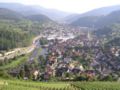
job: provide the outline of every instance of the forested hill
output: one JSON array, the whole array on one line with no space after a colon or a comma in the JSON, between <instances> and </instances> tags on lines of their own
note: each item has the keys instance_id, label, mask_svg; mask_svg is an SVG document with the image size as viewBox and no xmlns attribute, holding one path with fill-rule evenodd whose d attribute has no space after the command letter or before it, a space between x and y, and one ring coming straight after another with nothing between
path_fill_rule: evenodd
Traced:
<instances>
[{"instance_id":1,"label":"forested hill","mask_svg":"<svg viewBox=\"0 0 120 90\"><path fill-rule=\"evenodd\" d=\"M46 22L51 21L51 22L53 21L46 16L41 14L32 15L24 16L21 14L12 10L4 8L0 8L0 20L13 20L11 21L15 20L14 21L20 20L19 21L24 19L25 21L25 19L28 20L34 21L43 22L43 23Z\"/></svg>"},{"instance_id":2,"label":"forested hill","mask_svg":"<svg viewBox=\"0 0 120 90\"><path fill-rule=\"evenodd\" d=\"M21 47L29 46L32 42L32 38L39 34L40 33L42 28L42 24L46 24L50 22L54 22L47 17L47 16L42 15L38 14L40 15L27 16L29 17L24 16L19 13L9 9L4 8L0 8L0 50L9 50L14 48Z\"/></svg>"},{"instance_id":3,"label":"forested hill","mask_svg":"<svg viewBox=\"0 0 120 90\"><path fill-rule=\"evenodd\" d=\"M0 8L5 8L21 13L21 14L26 16L33 15L37 15L42 14L48 17L53 20L58 20L63 18L71 14L72 13L67 13L62 11L51 9L46 8L36 5L25 5L18 3L0 3Z\"/></svg>"},{"instance_id":4,"label":"forested hill","mask_svg":"<svg viewBox=\"0 0 120 90\"><path fill-rule=\"evenodd\" d=\"M97 37L98 35L99 39L102 39L102 41L108 49L109 45L110 47L113 46L119 46L120 44L120 24L112 24L114 25L107 26L99 29L93 32L96 34Z\"/></svg>"},{"instance_id":5,"label":"forested hill","mask_svg":"<svg viewBox=\"0 0 120 90\"><path fill-rule=\"evenodd\" d=\"M116 11L115 11L106 16L88 16L82 17L75 21L71 23L71 25L78 26L89 27L93 27L93 26L97 28L101 28L102 27L111 25L115 23L120 23L120 10Z\"/></svg>"},{"instance_id":6,"label":"forested hill","mask_svg":"<svg viewBox=\"0 0 120 90\"><path fill-rule=\"evenodd\" d=\"M52 20L51 20L46 16L41 14L42 15L38 14L40 15L33 15L27 16L27 20L28 19L32 21L36 21L44 23L45 22L50 22L50 20L52 23Z\"/></svg>"},{"instance_id":7,"label":"forested hill","mask_svg":"<svg viewBox=\"0 0 120 90\"><path fill-rule=\"evenodd\" d=\"M31 36L30 34L26 32L21 30L20 28L16 28L12 26L7 25L1 26L0 24L0 50L8 50L13 48L26 46L30 44Z\"/></svg>"},{"instance_id":8,"label":"forested hill","mask_svg":"<svg viewBox=\"0 0 120 90\"><path fill-rule=\"evenodd\" d=\"M78 14L73 14L66 17L65 16L65 21L71 23L83 17L96 16L105 16L115 11L116 11L120 10L120 5L116 5L112 6L109 6L95 9L92 10L84 13Z\"/></svg>"},{"instance_id":9,"label":"forested hill","mask_svg":"<svg viewBox=\"0 0 120 90\"><path fill-rule=\"evenodd\" d=\"M102 17L103 16L85 16L87 17L82 17L75 21L71 23L71 25L76 26L87 27L91 27L96 26L96 25L98 22Z\"/></svg>"},{"instance_id":10,"label":"forested hill","mask_svg":"<svg viewBox=\"0 0 120 90\"><path fill-rule=\"evenodd\" d=\"M25 17L20 14L14 11L4 8L0 8L0 19L13 20L18 20L25 19L23 18Z\"/></svg>"}]
</instances>

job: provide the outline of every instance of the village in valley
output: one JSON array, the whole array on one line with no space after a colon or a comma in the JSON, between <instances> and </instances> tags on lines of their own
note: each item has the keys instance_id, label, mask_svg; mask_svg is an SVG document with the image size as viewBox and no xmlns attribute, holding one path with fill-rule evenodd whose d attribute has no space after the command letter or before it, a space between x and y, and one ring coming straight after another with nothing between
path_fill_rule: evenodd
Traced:
<instances>
[{"instance_id":1,"label":"village in valley","mask_svg":"<svg viewBox=\"0 0 120 90\"><path fill-rule=\"evenodd\" d=\"M0 0L0 90L120 90L120 0L28 0Z\"/></svg>"},{"instance_id":2,"label":"village in valley","mask_svg":"<svg viewBox=\"0 0 120 90\"><path fill-rule=\"evenodd\" d=\"M45 28L46 30L40 34L41 37L34 42L36 46L29 57L28 61L23 65L18 68L13 68L15 69L10 70L10 74L15 76L16 77L21 77L26 80L31 78L31 79L39 81L55 81L59 80L66 81L82 81L86 80L90 81L99 80L104 80L107 78L118 79L119 75L118 70L120 70L120 64L118 60L119 56L120 49L117 47L112 47L106 48L104 47L102 39L100 39L94 34L92 30L90 30L87 28L75 28L59 25L59 26L55 28L51 28L47 27Z\"/></svg>"}]
</instances>

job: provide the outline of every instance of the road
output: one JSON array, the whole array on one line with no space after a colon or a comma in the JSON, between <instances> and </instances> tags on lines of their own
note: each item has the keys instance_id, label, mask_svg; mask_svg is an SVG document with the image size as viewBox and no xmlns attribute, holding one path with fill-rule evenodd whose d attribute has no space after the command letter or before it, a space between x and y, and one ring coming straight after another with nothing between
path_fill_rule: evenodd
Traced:
<instances>
[{"instance_id":1,"label":"road","mask_svg":"<svg viewBox=\"0 0 120 90\"><path fill-rule=\"evenodd\" d=\"M15 57L20 56L21 56L21 55L30 53L35 50L36 53L36 50L34 49L38 48L38 43L35 41L37 41L43 36L40 35L36 37L33 39L33 40L32 44L29 46L28 47L16 48L12 50L5 53L4 55L0 56L0 60L2 60L9 59L7 60L12 59Z\"/></svg>"}]
</instances>

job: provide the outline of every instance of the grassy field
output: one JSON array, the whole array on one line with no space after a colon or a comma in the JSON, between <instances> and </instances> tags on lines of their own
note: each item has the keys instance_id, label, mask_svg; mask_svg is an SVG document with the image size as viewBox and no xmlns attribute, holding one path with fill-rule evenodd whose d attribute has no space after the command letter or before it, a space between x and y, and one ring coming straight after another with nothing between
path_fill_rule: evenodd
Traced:
<instances>
[{"instance_id":1,"label":"grassy field","mask_svg":"<svg viewBox=\"0 0 120 90\"><path fill-rule=\"evenodd\" d=\"M73 87L80 88L78 89L85 90L120 90L120 82L75 82L77 83L72 83Z\"/></svg>"},{"instance_id":2,"label":"grassy field","mask_svg":"<svg viewBox=\"0 0 120 90\"><path fill-rule=\"evenodd\" d=\"M22 63L24 63L27 59L28 61L28 56L24 56L17 58L17 59L12 61L12 62L2 66L0 66L0 70L4 70L17 67L18 66Z\"/></svg>"},{"instance_id":3,"label":"grassy field","mask_svg":"<svg viewBox=\"0 0 120 90\"><path fill-rule=\"evenodd\" d=\"M65 83L57 82L58 83L52 82L38 82L26 81L12 80L14 81L10 80L0 80L0 90L66 90L66 88L70 87L70 84L69 83Z\"/></svg>"},{"instance_id":4,"label":"grassy field","mask_svg":"<svg viewBox=\"0 0 120 90\"><path fill-rule=\"evenodd\" d=\"M120 90L120 83L118 82L36 82L28 81L12 80L6 80L0 79L0 90Z\"/></svg>"}]
</instances>

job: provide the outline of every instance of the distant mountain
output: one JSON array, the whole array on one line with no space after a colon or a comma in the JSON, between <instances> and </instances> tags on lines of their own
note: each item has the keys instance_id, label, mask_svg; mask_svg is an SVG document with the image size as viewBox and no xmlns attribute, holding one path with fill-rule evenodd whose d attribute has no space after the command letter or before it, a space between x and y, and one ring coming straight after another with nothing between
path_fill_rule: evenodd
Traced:
<instances>
[{"instance_id":1,"label":"distant mountain","mask_svg":"<svg viewBox=\"0 0 120 90\"><path fill-rule=\"evenodd\" d=\"M53 9L48 9L38 6L30 6L35 10L37 11L35 12L45 15L54 20L58 20L58 21L65 17L70 15L72 13L69 13L57 10Z\"/></svg>"},{"instance_id":2,"label":"distant mountain","mask_svg":"<svg viewBox=\"0 0 120 90\"><path fill-rule=\"evenodd\" d=\"M96 26L96 25L98 22L102 17L103 16L84 16L86 17L82 17L75 21L71 23L71 25L76 26L87 27L91 27Z\"/></svg>"},{"instance_id":3,"label":"distant mountain","mask_svg":"<svg viewBox=\"0 0 120 90\"><path fill-rule=\"evenodd\" d=\"M0 8L0 19L13 20L19 20L24 19L24 16L14 11L7 9L3 8Z\"/></svg>"},{"instance_id":4,"label":"distant mountain","mask_svg":"<svg viewBox=\"0 0 120 90\"><path fill-rule=\"evenodd\" d=\"M112 6L104 7L92 10L82 14L74 14L67 17L65 17L66 22L69 22L70 23L75 21L82 17L93 16L105 16L109 14L114 11L120 10L120 5L114 5L116 6Z\"/></svg>"},{"instance_id":5,"label":"distant mountain","mask_svg":"<svg viewBox=\"0 0 120 90\"><path fill-rule=\"evenodd\" d=\"M68 16L67 16L64 18L63 19L64 22L69 24L73 22L78 19L79 19L79 14L72 14Z\"/></svg>"},{"instance_id":6,"label":"distant mountain","mask_svg":"<svg viewBox=\"0 0 120 90\"><path fill-rule=\"evenodd\" d=\"M51 21L52 23L52 20L47 17L47 16L39 14L40 15L34 15L26 16L26 17L22 15L21 14L11 10L4 8L0 8L0 20L16 20L14 21L19 20L27 19L26 20L28 19L32 21L44 22L42 23L47 22Z\"/></svg>"},{"instance_id":7,"label":"distant mountain","mask_svg":"<svg viewBox=\"0 0 120 90\"><path fill-rule=\"evenodd\" d=\"M96 22L96 26L99 27L101 27L111 25L115 23L120 23L120 10L116 11L115 11L106 16L103 17Z\"/></svg>"},{"instance_id":8,"label":"distant mountain","mask_svg":"<svg viewBox=\"0 0 120 90\"><path fill-rule=\"evenodd\" d=\"M114 6L103 7L101 8L95 9L91 11L87 12L83 14L81 14L81 18L83 16L96 16L107 15L114 11L120 10L120 5L116 5Z\"/></svg>"},{"instance_id":9,"label":"distant mountain","mask_svg":"<svg viewBox=\"0 0 120 90\"><path fill-rule=\"evenodd\" d=\"M48 16L42 15L38 14L40 15L32 15L25 17L28 19L32 21L36 21L40 22L44 23L42 22L47 22L51 21L52 23L52 20L47 17Z\"/></svg>"},{"instance_id":10,"label":"distant mountain","mask_svg":"<svg viewBox=\"0 0 120 90\"><path fill-rule=\"evenodd\" d=\"M78 26L89 27L93 27L93 26L97 28L103 27L106 26L111 25L115 23L120 23L120 10L116 11L115 11L105 16L88 16L82 17L75 21L71 23L71 25Z\"/></svg>"},{"instance_id":11,"label":"distant mountain","mask_svg":"<svg viewBox=\"0 0 120 90\"><path fill-rule=\"evenodd\" d=\"M37 15L41 14L45 15L50 18L54 20L58 20L67 16L71 14L69 13L68 13L56 10L51 9L47 9L39 6L29 6L16 3L0 3L0 8L5 8L13 10L22 14L26 16L31 15Z\"/></svg>"}]
</instances>

